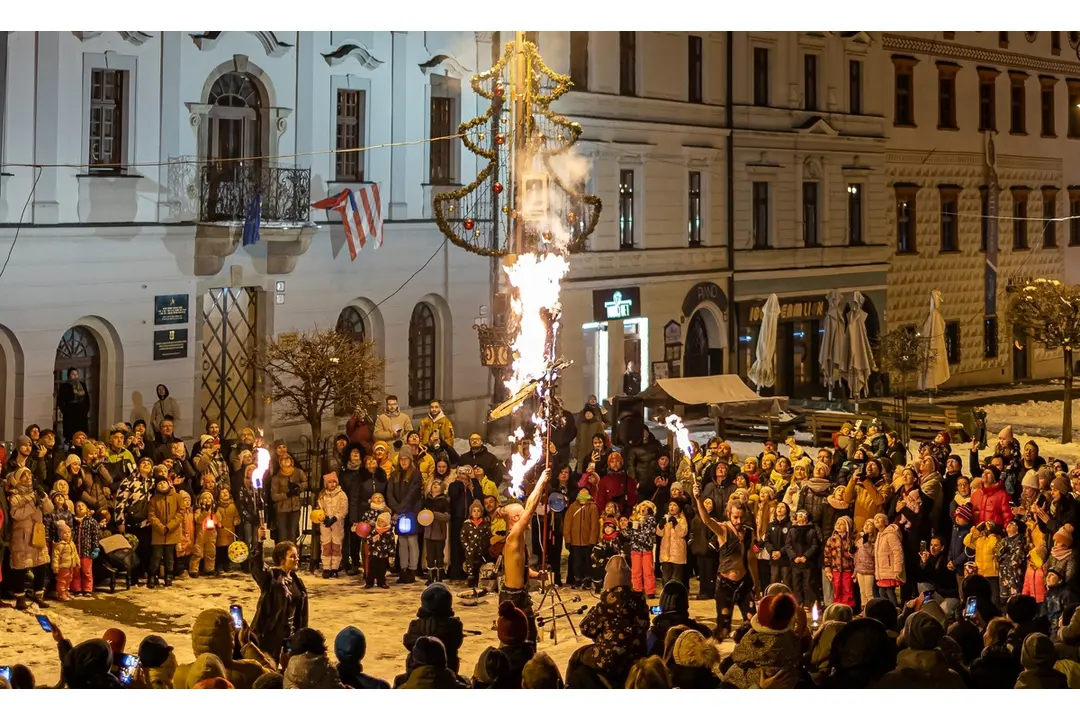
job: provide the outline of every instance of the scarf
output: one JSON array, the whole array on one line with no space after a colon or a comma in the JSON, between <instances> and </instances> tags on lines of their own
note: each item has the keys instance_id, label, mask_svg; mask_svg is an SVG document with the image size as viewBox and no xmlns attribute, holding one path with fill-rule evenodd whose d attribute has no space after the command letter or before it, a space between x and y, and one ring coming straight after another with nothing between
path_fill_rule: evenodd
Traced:
<instances>
[{"instance_id":1,"label":"scarf","mask_svg":"<svg viewBox=\"0 0 1080 720\"><path fill-rule=\"evenodd\" d=\"M1056 546L1051 549L1051 556L1055 559L1061 561L1067 561L1072 555L1072 548L1061 548Z\"/></svg>"},{"instance_id":2,"label":"scarf","mask_svg":"<svg viewBox=\"0 0 1080 720\"><path fill-rule=\"evenodd\" d=\"M350 470L355 471L360 469L363 461L361 460L354 462L350 460L350 461L346 463L346 468Z\"/></svg>"}]
</instances>

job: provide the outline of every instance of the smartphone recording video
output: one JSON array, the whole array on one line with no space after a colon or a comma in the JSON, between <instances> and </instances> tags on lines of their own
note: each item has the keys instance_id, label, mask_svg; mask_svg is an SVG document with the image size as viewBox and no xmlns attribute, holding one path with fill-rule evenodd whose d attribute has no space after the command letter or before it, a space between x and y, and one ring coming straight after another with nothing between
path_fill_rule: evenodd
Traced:
<instances>
[{"instance_id":1,"label":"smartphone recording video","mask_svg":"<svg viewBox=\"0 0 1080 720\"><path fill-rule=\"evenodd\" d=\"M134 680L136 674L140 666L140 662L138 656L130 654L122 654L119 661L120 673L119 679L124 686L130 686Z\"/></svg>"},{"instance_id":2,"label":"smartphone recording video","mask_svg":"<svg viewBox=\"0 0 1080 720\"><path fill-rule=\"evenodd\" d=\"M655 616L656 615L661 615L662 609L660 605L650 606L650 614Z\"/></svg>"},{"instance_id":3,"label":"smartphone recording video","mask_svg":"<svg viewBox=\"0 0 1080 720\"><path fill-rule=\"evenodd\" d=\"M43 615L35 615L36 619L44 632L52 632L54 628L51 623L47 616Z\"/></svg>"},{"instance_id":4,"label":"smartphone recording video","mask_svg":"<svg viewBox=\"0 0 1080 720\"><path fill-rule=\"evenodd\" d=\"M963 614L964 618L974 618L977 611L977 599L975 596L968 598Z\"/></svg>"},{"instance_id":5,"label":"smartphone recording video","mask_svg":"<svg viewBox=\"0 0 1080 720\"><path fill-rule=\"evenodd\" d=\"M238 630L243 627L243 617L242 608L238 605L235 604L230 606L230 613L234 629Z\"/></svg>"}]
</instances>

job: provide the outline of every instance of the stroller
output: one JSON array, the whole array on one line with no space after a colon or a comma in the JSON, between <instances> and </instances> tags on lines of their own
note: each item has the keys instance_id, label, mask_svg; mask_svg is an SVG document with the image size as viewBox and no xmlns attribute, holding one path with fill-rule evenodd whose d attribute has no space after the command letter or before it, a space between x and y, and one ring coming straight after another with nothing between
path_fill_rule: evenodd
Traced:
<instances>
[{"instance_id":1,"label":"stroller","mask_svg":"<svg viewBox=\"0 0 1080 720\"><path fill-rule=\"evenodd\" d=\"M108 585L110 594L115 593L117 578L122 578L125 584L124 590L129 590L132 584L131 579L133 571L139 566L139 559L132 544L127 536L115 534L102 538L99 544L103 552L95 562L95 584Z\"/></svg>"}]
</instances>

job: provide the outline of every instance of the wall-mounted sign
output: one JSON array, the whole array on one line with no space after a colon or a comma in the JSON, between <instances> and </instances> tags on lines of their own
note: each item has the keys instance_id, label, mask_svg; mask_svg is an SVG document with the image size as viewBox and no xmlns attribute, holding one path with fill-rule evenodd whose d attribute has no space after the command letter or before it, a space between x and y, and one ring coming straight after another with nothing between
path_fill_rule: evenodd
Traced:
<instances>
[{"instance_id":1,"label":"wall-mounted sign","mask_svg":"<svg viewBox=\"0 0 1080 720\"><path fill-rule=\"evenodd\" d=\"M170 295L155 296L155 316L154 325L188 324L189 294L175 294Z\"/></svg>"},{"instance_id":2,"label":"wall-mounted sign","mask_svg":"<svg viewBox=\"0 0 1080 720\"><path fill-rule=\"evenodd\" d=\"M779 320L783 321L788 320L798 320L819 319L824 317L826 312L826 302L824 298L818 299L813 298L809 299L781 300ZM744 324L754 325L762 322L763 299L750 306L744 318Z\"/></svg>"},{"instance_id":3,"label":"wall-mounted sign","mask_svg":"<svg viewBox=\"0 0 1080 720\"><path fill-rule=\"evenodd\" d=\"M182 359L188 357L188 329L175 329L171 330L154 330L154 361L177 359Z\"/></svg>"},{"instance_id":4,"label":"wall-mounted sign","mask_svg":"<svg viewBox=\"0 0 1080 720\"><path fill-rule=\"evenodd\" d=\"M643 316L640 300L640 289L636 287L629 287L606 290L597 290L593 292L594 312L594 321L603 322Z\"/></svg>"},{"instance_id":5,"label":"wall-mounted sign","mask_svg":"<svg viewBox=\"0 0 1080 720\"><path fill-rule=\"evenodd\" d=\"M682 330L680 322L673 320L664 325L664 341L665 345L681 345L682 341Z\"/></svg>"},{"instance_id":6,"label":"wall-mounted sign","mask_svg":"<svg viewBox=\"0 0 1080 720\"><path fill-rule=\"evenodd\" d=\"M690 289L684 299L682 306L682 315L688 319L698 305L705 302L710 302L717 306L722 312L727 313L728 303L726 295L716 283L705 281L696 284Z\"/></svg>"}]
</instances>

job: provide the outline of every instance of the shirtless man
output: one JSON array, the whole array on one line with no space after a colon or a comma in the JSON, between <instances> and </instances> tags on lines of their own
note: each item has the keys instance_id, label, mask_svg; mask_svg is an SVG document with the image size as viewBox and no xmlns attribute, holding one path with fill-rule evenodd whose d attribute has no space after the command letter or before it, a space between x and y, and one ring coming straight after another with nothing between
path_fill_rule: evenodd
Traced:
<instances>
[{"instance_id":1,"label":"shirtless man","mask_svg":"<svg viewBox=\"0 0 1080 720\"><path fill-rule=\"evenodd\" d=\"M528 640L536 643L537 629L531 599L528 592L528 582L530 574L526 561L526 539L533 518L550 476L550 470L545 469L523 508L518 502L505 506L502 511L508 527L503 554L504 577L498 603L509 601L524 612L528 620L529 628Z\"/></svg>"},{"instance_id":2,"label":"shirtless man","mask_svg":"<svg viewBox=\"0 0 1080 720\"><path fill-rule=\"evenodd\" d=\"M734 502L728 506L728 521L721 522L713 518L704 506L699 482L695 481L692 487L698 514L718 539L720 555L717 576L715 599L717 614L714 636L718 641L723 641L731 631L733 608L738 604L744 624L748 622L758 585L758 571L756 559L751 556L753 541L752 528L742 525L742 519L747 509L740 503Z\"/></svg>"}]
</instances>

